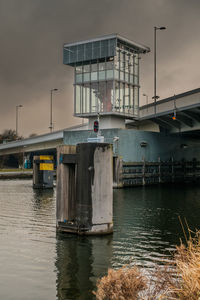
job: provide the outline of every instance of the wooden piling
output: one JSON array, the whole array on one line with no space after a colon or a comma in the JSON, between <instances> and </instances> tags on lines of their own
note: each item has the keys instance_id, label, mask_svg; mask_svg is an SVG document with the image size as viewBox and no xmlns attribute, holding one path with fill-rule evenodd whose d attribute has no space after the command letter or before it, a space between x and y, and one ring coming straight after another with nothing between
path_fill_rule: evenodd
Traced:
<instances>
[{"instance_id":1,"label":"wooden piling","mask_svg":"<svg viewBox=\"0 0 200 300\"><path fill-rule=\"evenodd\" d=\"M56 209L57 229L64 232L80 234L105 234L112 233L113 229L112 218L112 204L113 200L112 192L113 172L112 165L113 161L112 146L104 143L83 143L76 146L71 146L63 145L57 148L58 165L57 166L57 202Z\"/></svg>"}]
</instances>

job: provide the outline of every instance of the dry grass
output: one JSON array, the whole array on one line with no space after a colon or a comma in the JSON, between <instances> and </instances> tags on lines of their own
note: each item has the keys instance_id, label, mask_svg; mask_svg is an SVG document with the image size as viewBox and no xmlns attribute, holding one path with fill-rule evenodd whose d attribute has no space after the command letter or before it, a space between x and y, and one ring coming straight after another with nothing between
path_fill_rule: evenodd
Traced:
<instances>
[{"instance_id":1,"label":"dry grass","mask_svg":"<svg viewBox=\"0 0 200 300\"><path fill-rule=\"evenodd\" d=\"M95 294L97 299L100 300L106 299L113 300L125 300L138 299L138 295L142 290L146 289L146 280L137 267L129 268L123 267L117 270L109 269L108 271L108 275L103 277L97 283L97 292L93 294Z\"/></svg>"},{"instance_id":2,"label":"dry grass","mask_svg":"<svg viewBox=\"0 0 200 300\"><path fill-rule=\"evenodd\" d=\"M187 246L184 246L183 243L177 248L174 258L176 267L177 279L174 284L170 287L172 292L173 298L170 299L193 300L200 300L200 232L196 232L194 237L192 239L191 234L187 242Z\"/></svg>"},{"instance_id":3,"label":"dry grass","mask_svg":"<svg viewBox=\"0 0 200 300\"><path fill-rule=\"evenodd\" d=\"M97 291L93 293L95 294L98 300L167 300L200 300L200 232L196 232L193 237L191 232L188 228L189 236L186 247L182 243L177 247L171 263L162 267L158 267L155 272L148 277L143 275L142 271L135 266L130 268L124 267L117 270L110 269L107 276L105 276L97 282Z\"/></svg>"}]
</instances>

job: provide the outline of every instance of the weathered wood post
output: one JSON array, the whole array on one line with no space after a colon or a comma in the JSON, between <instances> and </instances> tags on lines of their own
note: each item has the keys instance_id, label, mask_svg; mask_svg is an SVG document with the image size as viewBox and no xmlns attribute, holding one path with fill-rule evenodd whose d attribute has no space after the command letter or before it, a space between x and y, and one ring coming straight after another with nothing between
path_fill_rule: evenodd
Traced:
<instances>
[{"instance_id":1,"label":"weathered wood post","mask_svg":"<svg viewBox=\"0 0 200 300\"><path fill-rule=\"evenodd\" d=\"M56 218L58 231L80 234L107 234L113 232L113 225L112 221L113 213L113 192L112 188L113 182L113 169L112 165L113 157L112 147L110 144L102 143L83 143L76 146L61 145L57 149L57 156L58 160L57 171L57 206Z\"/></svg>"},{"instance_id":2,"label":"weathered wood post","mask_svg":"<svg viewBox=\"0 0 200 300\"><path fill-rule=\"evenodd\" d=\"M53 188L53 173L54 169L53 156L47 155L41 155L39 156L34 156L33 159L33 188L41 189L52 188Z\"/></svg>"}]
</instances>

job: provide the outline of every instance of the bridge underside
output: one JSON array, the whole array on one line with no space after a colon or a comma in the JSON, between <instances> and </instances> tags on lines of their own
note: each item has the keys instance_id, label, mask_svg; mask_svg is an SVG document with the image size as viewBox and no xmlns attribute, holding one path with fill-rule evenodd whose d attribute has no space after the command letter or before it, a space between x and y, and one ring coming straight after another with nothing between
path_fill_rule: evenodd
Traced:
<instances>
[{"instance_id":1,"label":"bridge underside","mask_svg":"<svg viewBox=\"0 0 200 300\"><path fill-rule=\"evenodd\" d=\"M136 121L135 125L140 125L144 122L148 120L149 121L151 121L159 126L160 130L160 132L166 132L171 134L175 134L178 133L182 135L186 135L192 137L200 137L200 104L198 104L190 107L186 107L168 111L169 112L157 113L155 112L154 114L150 116L146 116L142 118L137 122Z\"/></svg>"},{"instance_id":2,"label":"bridge underside","mask_svg":"<svg viewBox=\"0 0 200 300\"><path fill-rule=\"evenodd\" d=\"M158 116L160 115L156 116L148 120L151 120L157 124L158 124L161 130L161 131L166 130L170 132L171 133L178 133L191 134L195 136L200 135L200 107L193 107L195 108L186 109L182 111L181 110L164 115Z\"/></svg>"},{"instance_id":3,"label":"bridge underside","mask_svg":"<svg viewBox=\"0 0 200 300\"><path fill-rule=\"evenodd\" d=\"M5 155L20 153L31 153L35 154L35 155L44 153L49 154L56 152L56 149L58 145L63 144L63 139L61 139L57 140L48 142L43 142L35 144L25 145L20 145L20 142L19 143L18 141L19 145L15 147L13 147L2 149L0 151L0 156ZM22 141L21 141L22 144L24 142Z\"/></svg>"}]
</instances>

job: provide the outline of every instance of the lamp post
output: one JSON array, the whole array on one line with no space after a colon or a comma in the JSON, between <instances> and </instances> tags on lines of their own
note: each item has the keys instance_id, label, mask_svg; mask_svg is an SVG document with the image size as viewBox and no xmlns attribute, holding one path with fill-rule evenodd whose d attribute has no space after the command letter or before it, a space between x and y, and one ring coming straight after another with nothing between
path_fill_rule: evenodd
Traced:
<instances>
[{"instance_id":1,"label":"lamp post","mask_svg":"<svg viewBox=\"0 0 200 300\"><path fill-rule=\"evenodd\" d=\"M24 106L22 105L17 105L16 108L16 138L18 135L18 112L19 108L22 108Z\"/></svg>"},{"instance_id":2,"label":"lamp post","mask_svg":"<svg viewBox=\"0 0 200 300\"><path fill-rule=\"evenodd\" d=\"M156 116L156 100L160 97L157 94L156 87L157 89L156 82L157 77L156 70L156 42L157 42L156 40L157 30L164 30L167 28L165 27L156 27L155 25L154 30L154 96L151 98L154 99L154 112Z\"/></svg>"},{"instance_id":3,"label":"lamp post","mask_svg":"<svg viewBox=\"0 0 200 300\"><path fill-rule=\"evenodd\" d=\"M54 91L58 91L58 89L56 88L52 89L50 91L50 125L49 127L51 134L53 130L52 113L52 103L53 93Z\"/></svg>"}]
</instances>

